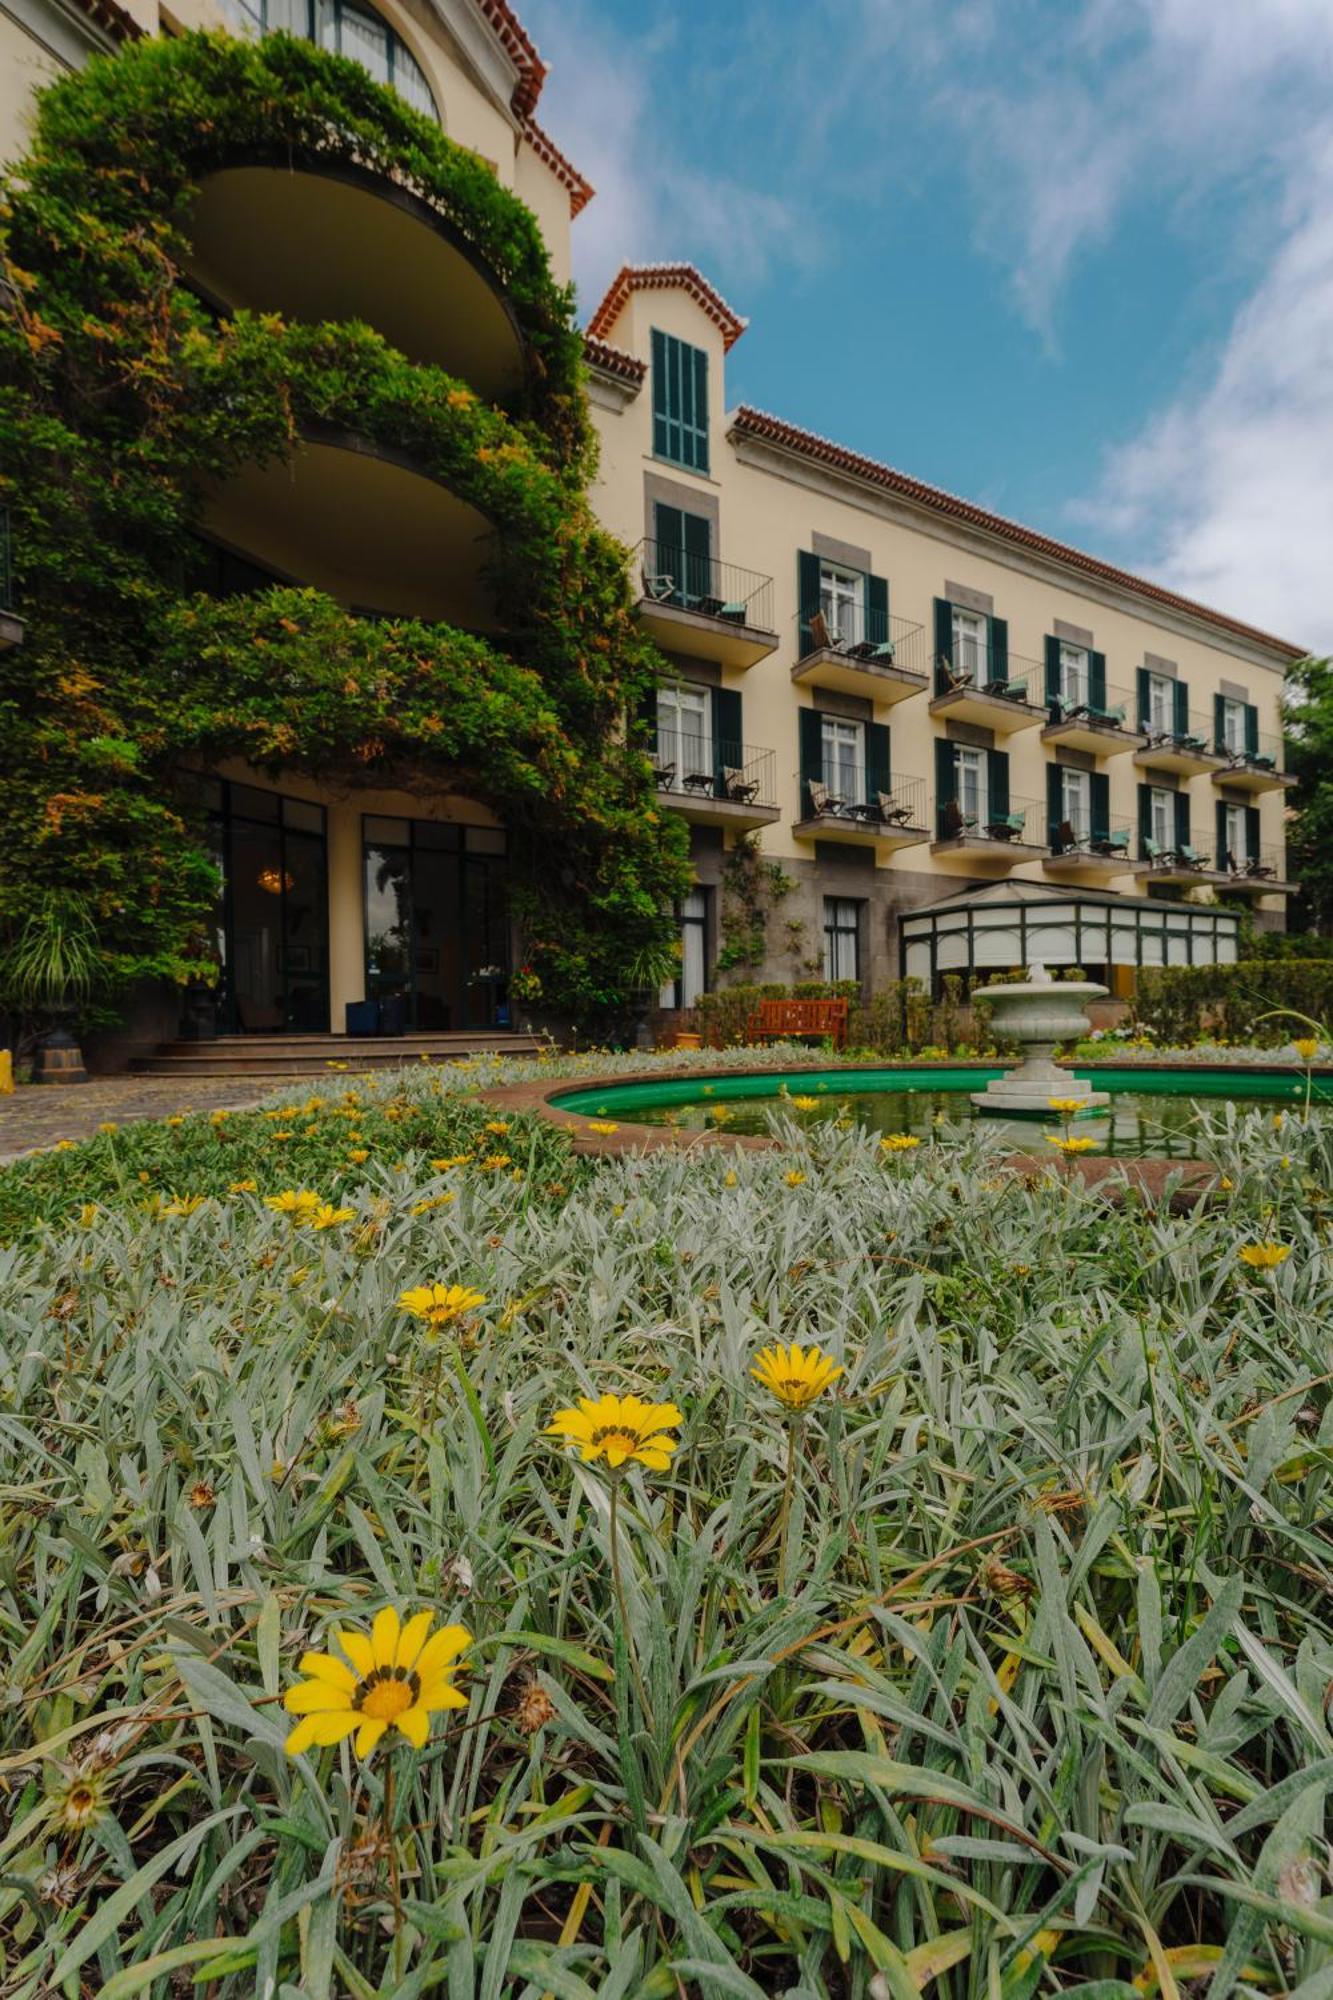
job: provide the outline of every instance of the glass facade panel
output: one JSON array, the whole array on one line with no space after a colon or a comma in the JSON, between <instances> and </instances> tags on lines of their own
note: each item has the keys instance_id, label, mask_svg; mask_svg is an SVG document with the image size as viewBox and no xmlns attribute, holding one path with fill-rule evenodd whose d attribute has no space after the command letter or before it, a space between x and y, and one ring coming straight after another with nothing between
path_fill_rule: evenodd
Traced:
<instances>
[{"instance_id":1,"label":"glass facade panel","mask_svg":"<svg viewBox=\"0 0 1333 2000\"><path fill-rule=\"evenodd\" d=\"M323 809L254 787L234 784L220 786L220 808L213 814L211 840L225 885L218 920L221 972L219 1015L224 1028L244 1033L323 1032L329 1027L328 964L328 881Z\"/></svg>"},{"instance_id":2,"label":"glass facade panel","mask_svg":"<svg viewBox=\"0 0 1333 2000\"><path fill-rule=\"evenodd\" d=\"M364 816L363 827L367 997L381 1004L380 1032L437 1031L508 1023L509 936L505 836L503 829L466 829L469 850L464 852L459 828L437 823ZM485 852L472 851L472 835L482 836Z\"/></svg>"}]
</instances>

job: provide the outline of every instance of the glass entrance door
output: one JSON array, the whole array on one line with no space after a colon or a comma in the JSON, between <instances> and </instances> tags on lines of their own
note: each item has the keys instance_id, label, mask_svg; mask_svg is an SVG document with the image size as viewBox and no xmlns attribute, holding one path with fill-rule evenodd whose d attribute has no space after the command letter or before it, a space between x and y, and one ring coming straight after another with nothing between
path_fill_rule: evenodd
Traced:
<instances>
[{"instance_id":1,"label":"glass entrance door","mask_svg":"<svg viewBox=\"0 0 1333 2000\"><path fill-rule=\"evenodd\" d=\"M329 1027L327 858L324 808L249 785L201 779L211 793L213 847L225 881L217 936L222 969L219 985L219 1018L224 1031L246 1033L327 1032Z\"/></svg>"},{"instance_id":2,"label":"glass entrance door","mask_svg":"<svg viewBox=\"0 0 1333 2000\"><path fill-rule=\"evenodd\" d=\"M367 971L366 997L380 1002L380 1032L432 1031L507 1025L509 962L506 841L503 830L367 815L363 820Z\"/></svg>"}]
</instances>

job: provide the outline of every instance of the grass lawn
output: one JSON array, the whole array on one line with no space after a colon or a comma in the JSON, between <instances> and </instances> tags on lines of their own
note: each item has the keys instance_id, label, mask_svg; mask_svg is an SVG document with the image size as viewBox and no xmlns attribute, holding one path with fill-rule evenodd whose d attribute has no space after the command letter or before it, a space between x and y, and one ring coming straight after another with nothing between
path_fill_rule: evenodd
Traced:
<instances>
[{"instance_id":1,"label":"grass lawn","mask_svg":"<svg viewBox=\"0 0 1333 2000\"><path fill-rule=\"evenodd\" d=\"M1333 1136L1328 1125L1216 1110L1211 1154L1230 1185L1192 1215L1103 1203L1071 1178L1028 1187L1000 1171L984 1137L894 1151L839 1121L780 1123L787 1150L576 1160L560 1132L520 1117L499 1131L476 1086L537 1072L512 1065L335 1080L258 1111L131 1127L0 1174L0 1990L18 2000L100 1995L656 2000L701 1996L1018 2000L1057 1989L1100 2000L1333 1992L1325 1801L1333 1775L1333 1547L1330 1536ZM659 1411L597 1410L587 1460L551 1427L558 1412L632 1394ZM838 1370L801 1409L791 1342L817 1345Z\"/></svg>"}]
</instances>

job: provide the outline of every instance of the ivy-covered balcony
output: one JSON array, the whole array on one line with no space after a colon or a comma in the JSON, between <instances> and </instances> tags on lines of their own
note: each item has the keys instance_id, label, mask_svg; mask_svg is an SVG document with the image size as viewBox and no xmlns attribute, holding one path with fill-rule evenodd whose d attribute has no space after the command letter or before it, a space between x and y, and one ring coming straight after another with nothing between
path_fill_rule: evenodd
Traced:
<instances>
[{"instance_id":1,"label":"ivy-covered balcony","mask_svg":"<svg viewBox=\"0 0 1333 2000\"><path fill-rule=\"evenodd\" d=\"M209 490L199 523L206 537L270 576L321 590L350 610L373 615L416 618L485 633L497 626L497 606L486 566L495 553L494 527L484 515L408 456L351 431L307 425L288 458L247 463Z\"/></svg>"}]
</instances>

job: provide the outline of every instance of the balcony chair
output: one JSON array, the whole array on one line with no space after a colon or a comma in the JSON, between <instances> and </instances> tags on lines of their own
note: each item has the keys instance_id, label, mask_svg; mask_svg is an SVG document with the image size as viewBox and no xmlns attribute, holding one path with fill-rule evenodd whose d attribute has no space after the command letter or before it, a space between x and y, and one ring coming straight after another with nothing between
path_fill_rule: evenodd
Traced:
<instances>
[{"instance_id":1,"label":"balcony chair","mask_svg":"<svg viewBox=\"0 0 1333 2000\"><path fill-rule=\"evenodd\" d=\"M965 815L956 800L950 800L941 809L941 838L945 840L960 839L976 831L977 823L975 816Z\"/></svg>"},{"instance_id":2,"label":"balcony chair","mask_svg":"<svg viewBox=\"0 0 1333 2000\"><path fill-rule=\"evenodd\" d=\"M1127 708L1122 702L1113 708L1089 708L1089 714L1095 722L1107 727L1122 728L1126 726Z\"/></svg>"},{"instance_id":3,"label":"balcony chair","mask_svg":"<svg viewBox=\"0 0 1333 2000\"><path fill-rule=\"evenodd\" d=\"M1247 861L1244 872L1251 879L1274 880L1278 879L1278 871L1274 865L1264 863L1256 857L1252 857Z\"/></svg>"},{"instance_id":4,"label":"balcony chair","mask_svg":"<svg viewBox=\"0 0 1333 2000\"><path fill-rule=\"evenodd\" d=\"M952 661L941 655L936 658L935 664L937 672L946 683L943 692L947 694L964 691L973 687L975 683L975 676L971 669L955 666Z\"/></svg>"},{"instance_id":5,"label":"balcony chair","mask_svg":"<svg viewBox=\"0 0 1333 2000\"><path fill-rule=\"evenodd\" d=\"M1025 815L1021 812L993 815L988 821L985 830L988 837L994 840L1011 841L1024 832L1025 826Z\"/></svg>"},{"instance_id":6,"label":"balcony chair","mask_svg":"<svg viewBox=\"0 0 1333 2000\"><path fill-rule=\"evenodd\" d=\"M1067 819L1059 823L1056 829L1055 838L1052 844L1055 852L1060 855L1075 853L1086 844L1084 838L1076 830L1071 820Z\"/></svg>"},{"instance_id":7,"label":"balcony chair","mask_svg":"<svg viewBox=\"0 0 1333 2000\"><path fill-rule=\"evenodd\" d=\"M656 602L668 601L677 595L677 588L674 576L664 573L652 573L645 566L641 573L641 582L644 596Z\"/></svg>"},{"instance_id":8,"label":"balcony chair","mask_svg":"<svg viewBox=\"0 0 1333 2000\"><path fill-rule=\"evenodd\" d=\"M1205 866L1205 860L1193 847L1187 844L1183 844L1176 849L1175 858L1180 864L1192 870L1203 870Z\"/></svg>"},{"instance_id":9,"label":"balcony chair","mask_svg":"<svg viewBox=\"0 0 1333 2000\"><path fill-rule=\"evenodd\" d=\"M825 614L821 611L815 611L808 620L809 644L804 657L817 652L835 650L834 644Z\"/></svg>"},{"instance_id":10,"label":"balcony chair","mask_svg":"<svg viewBox=\"0 0 1333 2000\"><path fill-rule=\"evenodd\" d=\"M846 648L848 658L869 663L893 664L896 653L894 641L875 642L867 639Z\"/></svg>"},{"instance_id":11,"label":"balcony chair","mask_svg":"<svg viewBox=\"0 0 1333 2000\"><path fill-rule=\"evenodd\" d=\"M1124 828L1094 836L1090 843L1090 850L1097 855L1107 858L1122 857L1127 855L1130 838L1129 830Z\"/></svg>"},{"instance_id":12,"label":"balcony chair","mask_svg":"<svg viewBox=\"0 0 1333 2000\"><path fill-rule=\"evenodd\" d=\"M727 800L745 805L752 803L760 790L760 781L747 781L741 768L723 766L723 795Z\"/></svg>"},{"instance_id":13,"label":"balcony chair","mask_svg":"<svg viewBox=\"0 0 1333 2000\"><path fill-rule=\"evenodd\" d=\"M846 811L845 802L833 796L820 781L807 781L807 790L812 818L843 816Z\"/></svg>"},{"instance_id":14,"label":"balcony chair","mask_svg":"<svg viewBox=\"0 0 1333 2000\"><path fill-rule=\"evenodd\" d=\"M658 788L668 790L673 788L676 775L676 766L674 762L664 762L653 759L652 766L654 781Z\"/></svg>"},{"instance_id":15,"label":"balcony chair","mask_svg":"<svg viewBox=\"0 0 1333 2000\"><path fill-rule=\"evenodd\" d=\"M982 691L988 695L1019 702L1027 703L1028 685L1027 680L1013 681L996 677L987 681Z\"/></svg>"},{"instance_id":16,"label":"balcony chair","mask_svg":"<svg viewBox=\"0 0 1333 2000\"><path fill-rule=\"evenodd\" d=\"M881 791L876 795L880 817L885 826L904 827L913 824L913 812L911 806L897 803L892 795Z\"/></svg>"}]
</instances>

